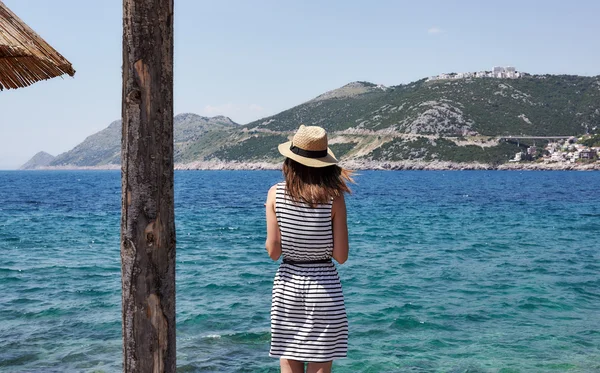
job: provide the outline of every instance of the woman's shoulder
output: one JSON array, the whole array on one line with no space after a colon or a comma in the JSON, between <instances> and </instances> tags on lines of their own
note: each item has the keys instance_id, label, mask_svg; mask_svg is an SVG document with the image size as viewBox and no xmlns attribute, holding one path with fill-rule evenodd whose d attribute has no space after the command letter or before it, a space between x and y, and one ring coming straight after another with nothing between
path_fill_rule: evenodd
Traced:
<instances>
[{"instance_id":1,"label":"woman's shoulder","mask_svg":"<svg viewBox=\"0 0 600 373\"><path fill-rule=\"evenodd\" d=\"M273 190L284 189L285 187L285 182L278 182L270 187L269 192Z\"/></svg>"},{"instance_id":2,"label":"woman's shoulder","mask_svg":"<svg viewBox=\"0 0 600 373\"><path fill-rule=\"evenodd\" d=\"M268 192L268 196L275 196L278 190L283 190L285 187L285 183L277 183L273 185L272 185L269 190Z\"/></svg>"},{"instance_id":3,"label":"woman's shoulder","mask_svg":"<svg viewBox=\"0 0 600 373\"><path fill-rule=\"evenodd\" d=\"M333 199L331 206L333 214L338 211L347 209L346 208L345 199L343 194L341 194Z\"/></svg>"}]
</instances>

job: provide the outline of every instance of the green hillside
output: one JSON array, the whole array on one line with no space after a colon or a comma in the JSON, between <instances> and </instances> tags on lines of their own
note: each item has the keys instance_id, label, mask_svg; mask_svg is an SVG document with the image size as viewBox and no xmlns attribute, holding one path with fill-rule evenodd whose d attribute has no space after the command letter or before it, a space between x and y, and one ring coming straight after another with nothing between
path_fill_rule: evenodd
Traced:
<instances>
[{"instance_id":1,"label":"green hillside","mask_svg":"<svg viewBox=\"0 0 600 373\"><path fill-rule=\"evenodd\" d=\"M333 97L326 100L312 100L276 115L247 124L246 128L262 128L280 131L293 131L300 123L325 126L330 131L353 129L377 131L385 130L406 133L436 135L529 135L561 135L584 133L586 126L597 125L600 120L600 78L562 75L545 75L513 79L475 78L455 80L438 80L429 82L424 79L410 84L380 89L371 86L362 93L350 96Z\"/></svg>"},{"instance_id":2,"label":"green hillside","mask_svg":"<svg viewBox=\"0 0 600 373\"><path fill-rule=\"evenodd\" d=\"M178 114L174 120L175 144L175 162L183 164L199 161L217 161L280 162L281 158L276 149L278 144L287 140L301 124L323 126L328 132L332 150L341 160L394 161L410 160L433 161L476 162L498 165L506 162L532 142L508 143L501 140L501 136L577 136L600 126L600 77L588 77L564 75L539 75L513 79L479 78L428 81L424 79L405 85L385 87L366 82L355 82L325 93L309 101L275 115L240 126L226 117L207 118L192 114ZM73 149L50 161L50 166L97 166L120 163L121 121L115 121L108 128L89 137ZM33 168L39 162L31 162Z\"/></svg>"}]
</instances>

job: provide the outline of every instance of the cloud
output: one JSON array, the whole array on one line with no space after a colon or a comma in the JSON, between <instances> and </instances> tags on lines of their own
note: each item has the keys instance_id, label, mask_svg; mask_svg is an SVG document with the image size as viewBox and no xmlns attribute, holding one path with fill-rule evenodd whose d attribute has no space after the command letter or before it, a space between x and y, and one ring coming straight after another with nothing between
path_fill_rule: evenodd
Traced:
<instances>
[{"instance_id":1,"label":"cloud","mask_svg":"<svg viewBox=\"0 0 600 373\"><path fill-rule=\"evenodd\" d=\"M432 35L444 33L445 31L438 27L432 27L427 30L428 34Z\"/></svg>"}]
</instances>

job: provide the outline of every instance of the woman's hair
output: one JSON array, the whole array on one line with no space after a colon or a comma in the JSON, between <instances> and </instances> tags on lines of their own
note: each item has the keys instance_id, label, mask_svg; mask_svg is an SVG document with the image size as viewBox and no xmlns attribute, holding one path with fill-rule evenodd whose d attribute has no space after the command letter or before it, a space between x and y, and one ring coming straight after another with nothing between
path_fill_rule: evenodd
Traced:
<instances>
[{"instance_id":1,"label":"woman's hair","mask_svg":"<svg viewBox=\"0 0 600 373\"><path fill-rule=\"evenodd\" d=\"M341 196L344 193L352 193L346 182L354 182L351 176L353 172L335 165L323 167L308 167L287 157L284 162L282 171L285 179L287 192L293 199L305 202L312 205L329 203L333 198Z\"/></svg>"}]
</instances>

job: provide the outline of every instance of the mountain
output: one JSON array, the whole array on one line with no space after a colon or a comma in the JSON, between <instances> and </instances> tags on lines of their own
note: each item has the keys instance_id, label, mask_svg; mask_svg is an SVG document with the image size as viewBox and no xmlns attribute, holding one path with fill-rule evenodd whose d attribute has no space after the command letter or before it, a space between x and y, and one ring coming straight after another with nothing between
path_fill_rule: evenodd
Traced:
<instances>
[{"instance_id":1,"label":"mountain","mask_svg":"<svg viewBox=\"0 0 600 373\"><path fill-rule=\"evenodd\" d=\"M18 169L32 169L44 167L49 165L55 158L55 157L44 151L40 151L33 156L30 160Z\"/></svg>"},{"instance_id":2,"label":"mountain","mask_svg":"<svg viewBox=\"0 0 600 373\"><path fill-rule=\"evenodd\" d=\"M502 136L536 136L579 135L600 124L600 77L588 77L564 75L532 75L518 79L475 78L430 81L423 79L409 84L387 87L376 86L370 83L356 82L280 113L245 125L249 130L262 131L268 130L290 133L300 124L324 126L332 135L332 150L348 160L392 161L415 160L431 161L474 162L493 164L504 163L533 142L523 141L517 145L501 141Z\"/></svg>"},{"instance_id":3,"label":"mountain","mask_svg":"<svg viewBox=\"0 0 600 373\"><path fill-rule=\"evenodd\" d=\"M79 166L99 166L120 163L120 154L121 120L113 121L106 129L88 137L81 143L71 150L67 152L58 155L48 166L62 166L66 165Z\"/></svg>"},{"instance_id":4,"label":"mountain","mask_svg":"<svg viewBox=\"0 0 600 373\"><path fill-rule=\"evenodd\" d=\"M71 150L61 154L45 165L58 167L63 166L95 166L116 165L120 164L121 141L122 129L121 120L113 121L106 129L88 137L80 144ZM207 132L223 132L240 126L229 118L222 116L209 118L189 113L185 113L174 116L174 129L175 153L184 153L190 145L204 138ZM25 169L29 162L21 167Z\"/></svg>"},{"instance_id":5,"label":"mountain","mask_svg":"<svg viewBox=\"0 0 600 373\"><path fill-rule=\"evenodd\" d=\"M325 126L329 131L358 130L451 136L477 134L488 136L529 134L534 135L561 135L581 133L591 124L599 122L600 77L588 77L561 75L542 75L516 79L476 78L428 81L424 79L408 84L379 89L370 83L354 83L323 95L326 99L315 99L275 115L248 124L247 128L266 128L274 130L292 131L301 123ZM360 93L351 95L343 94L352 87ZM362 84L363 92L357 89Z\"/></svg>"},{"instance_id":6,"label":"mountain","mask_svg":"<svg viewBox=\"0 0 600 373\"><path fill-rule=\"evenodd\" d=\"M600 76L588 77L565 75L529 75L518 79L474 78L439 80L424 79L403 85L386 87L367 82L354 82L320 95L313 99L277 114L241 126L225 117L206 118L193 114L178 114L174 120L175 143L175 163L182 164L205 161L228 162L280 162L281 158L276 149L278 144L287 140L301 124L322 126L327 129L332 150L342 160L362 162L388 162L411 160L425 161L477 162L495 165L505 163L518 152L531 143L526 140L515 143L504 141L505 136L576 136L600 125ZM115 121L107 128L89 137L73 149L56 157L48 166L99 166L120 163L121 121Z\"/></svg>"},{"instance_id":7,"label":"mountain","mask_svg":"<svg viewBox=\"0 0 600 373\"><path fill-rule=\"evenodd\" d=\"M184 114L180 114L174 117L174 159L176 163L186 162L190 162L208 155L217 146L227 143L227 140L232 133L236 133L239 129L239 124L233 122L230 118L223 116L217 116L209 118L189 113Z\"/></svg>"}]
</instances>

